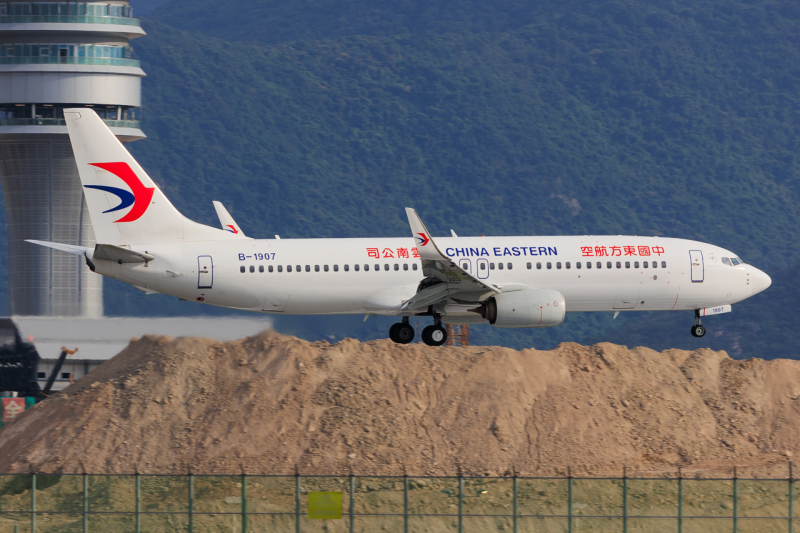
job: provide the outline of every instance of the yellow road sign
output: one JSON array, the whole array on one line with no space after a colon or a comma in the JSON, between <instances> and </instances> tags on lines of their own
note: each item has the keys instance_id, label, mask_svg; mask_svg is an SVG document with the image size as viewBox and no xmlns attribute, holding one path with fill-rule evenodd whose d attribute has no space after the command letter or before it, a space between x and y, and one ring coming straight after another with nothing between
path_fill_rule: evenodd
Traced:
<instances>
[{"instance_id":1,"label":"yellow road sign","mask_svg":"<svg viewBox=\"0 0 800 533\"><path fill-rule=\"evenodd\" d=\"M342 492L308 492L308 517L311 519L342 519Z\"/></svg>"}]
</instances>

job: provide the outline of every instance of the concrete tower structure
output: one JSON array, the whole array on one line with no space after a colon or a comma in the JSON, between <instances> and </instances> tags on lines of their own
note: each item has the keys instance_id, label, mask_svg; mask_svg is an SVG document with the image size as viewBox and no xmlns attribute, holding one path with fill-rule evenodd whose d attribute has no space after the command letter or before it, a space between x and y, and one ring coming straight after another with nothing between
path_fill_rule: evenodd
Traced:
<instances>
[{"instance_id":1,"label":"concrete tower structure","mask_svg":"<svg viewBox=\"0 0 800 533\"><path fill-rule=\"evenodd\" d=\"M145 74L130 54L129 40L145 34L126 0L108 0L104 2L8 2L0 0L0 174L8 225L8 250L9 315L98 317L102 315L102 277L92 274L80 258L24 242L33 239L93 247L95 241L63 115L63 108L93 107L123 143L144 138L138 122L141 99L141 79Z\"/></svg>"}]
</instances>

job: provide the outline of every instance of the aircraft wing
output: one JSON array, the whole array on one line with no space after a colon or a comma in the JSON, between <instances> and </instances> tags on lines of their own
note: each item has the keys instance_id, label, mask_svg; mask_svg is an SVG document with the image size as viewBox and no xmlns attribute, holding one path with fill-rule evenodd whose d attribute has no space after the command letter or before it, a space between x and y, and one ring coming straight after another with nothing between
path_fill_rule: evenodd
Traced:
<instances>
[{"instance_id":1,"label":"aircraft wing","mask_svg":"<svg viewBox=\"0 0 800 533\"><path fill-rule=\"evenodd\" d=\"M501 288L475 277L441 252L416 212L413 208L405 208L408 218L412 233L417 243L417 248L420 254L424 274L443 282L431 285L421 290L403 305L403 309L408 310L419 309L431 305L458 293L484 294L488 293L493 294L501 292Z\"/></svg>"}]
</instances>

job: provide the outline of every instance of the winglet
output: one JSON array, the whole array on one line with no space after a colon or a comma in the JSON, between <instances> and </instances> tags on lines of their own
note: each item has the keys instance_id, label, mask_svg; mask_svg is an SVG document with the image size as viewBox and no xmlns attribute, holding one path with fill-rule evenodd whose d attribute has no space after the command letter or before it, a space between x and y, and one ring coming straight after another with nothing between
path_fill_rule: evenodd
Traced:
<instances>
[{"instance_id":1,"label":"winglet","mask_svg":"<svg viewBox=\"0 0 800 533\"><path fill-rule=\"evenodd\" d=\"M223 205L217 201L212 201L220 222L222 229L240 237L245 237L243 232Z\"/></svg>"},{"instance_id":2,"label":"winglet","mask_svg":"<svg viewBox=\"0 0 800 533\"><path fill-rule=\"evenodd\" d=\"M425 226L414 209L406 207L406 211L413 236L415 239L421 259L426 260L439 261L443 260L450 261L438 248L433 239L430 233Z\"/></svg>"}]
</instances>

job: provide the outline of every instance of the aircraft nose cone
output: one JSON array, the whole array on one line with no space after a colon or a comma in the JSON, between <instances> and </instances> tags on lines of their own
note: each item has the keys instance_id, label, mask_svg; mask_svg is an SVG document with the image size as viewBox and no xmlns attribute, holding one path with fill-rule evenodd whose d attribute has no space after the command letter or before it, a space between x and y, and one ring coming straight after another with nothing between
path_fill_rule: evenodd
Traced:
<instances>
[{"instance_id":1,"label":"aircraft nose cone","mask_svg":"<svg viewBox=\"0 0 800 533\"><path fill-rule=\"evenodd\" d=\"M771 284L771 278L764 272L756 268L753 268L751 274L751 284L753 288L753 295L761 292L767 289Z\"/></svg>"}]
</instances>

